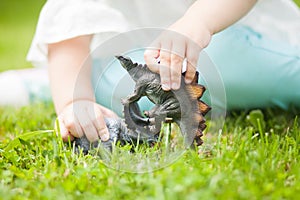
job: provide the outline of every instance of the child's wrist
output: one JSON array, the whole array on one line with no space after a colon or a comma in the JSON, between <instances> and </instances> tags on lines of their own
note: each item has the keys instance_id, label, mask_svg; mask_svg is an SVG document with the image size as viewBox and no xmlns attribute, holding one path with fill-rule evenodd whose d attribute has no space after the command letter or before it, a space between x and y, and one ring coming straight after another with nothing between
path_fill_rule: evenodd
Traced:
<instances>
[{"instance_id":1,"label":"child's wrist","mask_svg":"<svg viewBox=\"0 0 300 200\"><path fill-rule=\"evenodd\" d=\"M208 45L213 34L212 32L206 24L200 21L195 24L193 24L190 18L186 16L184 16L178 21L182 21L179 23L184 25L185 26L181 28L184 29L186 33L186 36L190 37L190 39L194 41L197 45L203 49L204 48Z\"/></svg>"}]
</instances>

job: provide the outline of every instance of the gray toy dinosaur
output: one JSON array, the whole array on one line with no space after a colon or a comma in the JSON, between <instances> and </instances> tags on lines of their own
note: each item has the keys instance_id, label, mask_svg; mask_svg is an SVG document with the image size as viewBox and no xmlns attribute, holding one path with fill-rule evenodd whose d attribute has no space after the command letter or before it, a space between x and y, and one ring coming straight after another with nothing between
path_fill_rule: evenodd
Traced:
<instances>
[{"instance_id":1,"label":"gray toy dinosaur","mask_svg":"<svg viewBox=\"0 0 300 200\"><path fill-rule=\"evenodd\" d=\"M195 141L196 145L201 145L202 141L201 138L203 134L202 131L206 128L204 116L210 109L209 106L200 100L205 90L204 86L198 84L198 71L195 75L195 78L191 84L185 84L182 76L181 86L179 90L165 91L161 87L159 75L150 71L146 65L134 63L128 58L121 56L116 56L122 66L129 74L135 82L135 88L134 93L121 100L124 106L124 121L120 119L106 119L106 124L110 133L110 140L106 142L102 142L104 148L111 149L114 140L118 141L122 144L128 143L133 144L137 142L137 141L151 143L158 142L158 136L160 132L162 123L167 119L171 120L179 125L181 132L185 139L187 145L191 145ZM147 111L141 112L137 102L143 96L145 96L156 105L151 110ZM75 147L81 147L86 154L90 148L98 145L98 142L90 144L85 137L75 139Z\"/></svg>"}]
</instances>

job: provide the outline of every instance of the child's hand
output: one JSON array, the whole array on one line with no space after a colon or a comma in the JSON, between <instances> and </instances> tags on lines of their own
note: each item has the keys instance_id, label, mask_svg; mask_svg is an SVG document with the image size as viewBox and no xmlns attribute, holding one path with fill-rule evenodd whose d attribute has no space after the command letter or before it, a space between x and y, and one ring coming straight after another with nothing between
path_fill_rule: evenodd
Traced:
<instances>
[{"instance_id":1,"label":"child's hand","mask_svg":"<svg viewBox=\"0 0 300 200\"><path fill-rule=\"evenodd\" d=\"M191 5L182 18L181 18L168 28L176 33L170 33L170 31L165 31L154 43L152 47L154 49L145 51L145 60L150 69L151 70L160 74L161 78L162 86L164 90L175 89L179 88L182 65L183 60L187 58L187 71L185 80L187 83L191 82L195 73L197 61L198 61L199 52L209 44L212 35L226 28L237 21L249 11L258 0L229 0L225 1L221 0L212 1L202 0L197 0ZM160 63L158 66L156 59L160 58Z\"/></svg>"},{"instance_id":2,"label":"child's hand","mask_svg":"<svg viewBox=\"0 0 300 200\"><path fill-rule=\"evenodd\" d=\"M181 80L183 62L186 58L187 64L185 82L189 84L193 80L200 51L207 46L210 41L211 37L211 33L205 26L198 23L196 26L195 20L188 17L183 17L171 26L156 39L152 45L152 49L147 50L144 55L146 63L151 71L155 72L160 74L162 87L164 90L179 89ZM157 59L160 59L160 64L157 64Z\"/></svg>"},{"instance_id":3,"label":"child's hand","mask_svg":"<svg viewBox=\"0 0 300 200\"><path fill-rule=\"evenodd\" d=\"M66 142L70 136L70 140L74 140L74 137L79 138L85 135L89 141L93 142L100 138L104 141L107 141L109 138L109 133L104 120L104 117L113 118L117 118L117 115L112 111L100 105L88 100L79 100L75 102L66 106L63 110L58 117L59 124L60 128L60 132L62 139Z\"/></svg>"}]
</instances>

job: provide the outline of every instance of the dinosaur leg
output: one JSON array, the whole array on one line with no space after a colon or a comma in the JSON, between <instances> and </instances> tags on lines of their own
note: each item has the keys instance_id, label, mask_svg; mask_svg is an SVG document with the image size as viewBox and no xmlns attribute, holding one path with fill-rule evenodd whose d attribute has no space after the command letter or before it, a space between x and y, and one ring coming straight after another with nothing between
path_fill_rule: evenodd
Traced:
<instances>
[{"instance_id":1,"label":"dinosaur leg","mask_svg":"<svg viewBox=\"0 0 300 200\"><path fill-rule=\"evenodd\" d=\"M144 110L144 115L150 118L152 118L156 116L158 115L155 115L155 113L159 112L157 111L161 109L161 105L155 105L151 110L145 111Z\"/></svg>"},{"instance_id":2,"label":"dinosaur leg","mask_svg":"<svg viewBox=\"0 0 300 200\"><path fill-rule=\"evenodd\" d=\"M144 88L141 84L141 86L135 88L134 93L121 100L123 105L127 105L133 102L135 102L139 100L143 95L145 90L145 86Z\"/></svg>"},{"instance_id":3,"label":"dinosaur leg","mask_svg":"<svg viewBox=\"0 0 300 200\"><path fill-rule=\"evenodd\" d=\"M160 116L162 116L176 118L180 117L180 115L181 111L179 106L178 103L177 103L173 101L169 101L166 103L155 107L149 111L148 110L148 115L150 118Z\"/></svg>"}]
</instances>

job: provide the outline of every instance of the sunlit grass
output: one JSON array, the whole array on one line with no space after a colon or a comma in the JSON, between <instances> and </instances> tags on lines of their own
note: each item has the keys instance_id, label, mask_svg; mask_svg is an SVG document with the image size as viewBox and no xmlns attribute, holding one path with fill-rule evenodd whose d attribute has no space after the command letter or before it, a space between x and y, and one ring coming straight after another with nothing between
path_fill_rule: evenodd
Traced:
<instances>
[{"instance_id":1,"label":"sunlit grass","mask_svg":"<svg viewBox=\"0 0 300 200\"><path fill-rule=\"evenodd\" d=\"M152 152L151 148L140 148L138 154L131 153L128 146L120 150L108 165L97 153L85 156L81 154L75 154L72 147L64 143L53 133L49 132L37 134L32 134L32 137L22 137L26 132L42 130L53 130L53 125L55 118L52 105L38 104L20 109L0 109L1 134L0 157L0 194L5 194L5 199L38 199L43 198L50 199L54 198L63 199L86 198L96 199L100 198L109 199L134 199L138 198L169 199L230 199L297 199L300 188L300 153L299 121L294 113L274 110L232 113L226 120L225 126L219 132L207 133L204 137L204 144L197 150L187 150L173 163L158 170L140 174L123 172L127 170L116 170L122 160L124 166L132 164L136 167L134 158L147 158L147 153L155 153L159 147ZM11 141L21 138L18 142L7 148Z\"/></svg>"}]
</instances>

